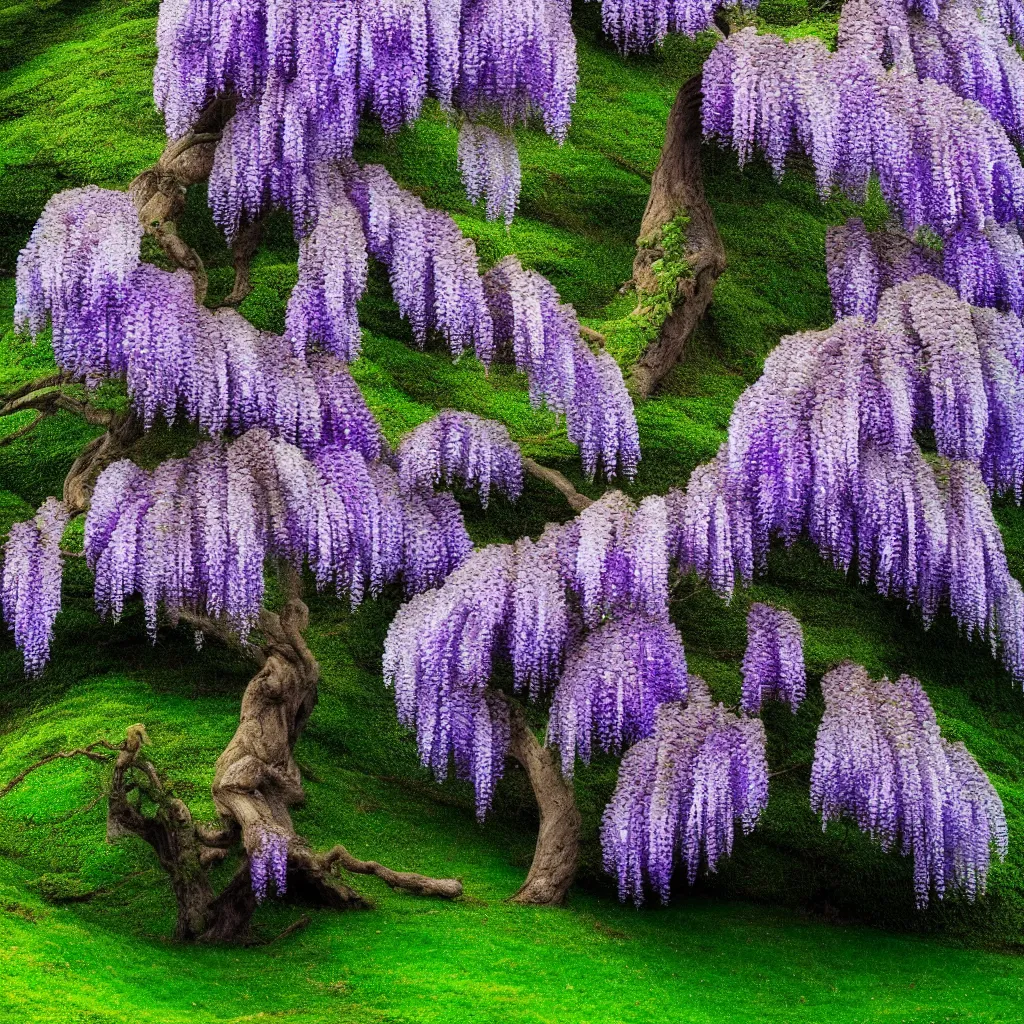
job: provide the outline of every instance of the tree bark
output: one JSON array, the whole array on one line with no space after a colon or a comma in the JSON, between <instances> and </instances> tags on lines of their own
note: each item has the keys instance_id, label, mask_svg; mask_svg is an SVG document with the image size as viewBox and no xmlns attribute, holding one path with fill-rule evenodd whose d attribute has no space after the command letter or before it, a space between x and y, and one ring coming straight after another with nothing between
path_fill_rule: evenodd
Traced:
<instances>
[{"instance_id":1,"label":"tree bark","mask_svg":"<svg viewBox=\"0 0 1024 1024\"><path fill-rule=\"evenodd\" d=\"M156 240L166 255L175 265L188 271L192 276L197 302L203 303L207 289L207 275L201 257L178 233L177 223L185 209L188 188L208 178L212 167L216 145L224 128L234 111L233 97L219 97L210 103L200 116L194 128L184 137L170 142L155 164L138 175L128 187L143 230Z\"/></svg>"},{"instance_id":2,"label":"tree bark","mask_svg":"<svg viewBox=\"0 0 1024 1024\"><path fill-rule=\"evenodd\" d=\"M88 443L76 459L65 478L62 497L72 516L80 514L88 508L97 477L107 466L127 456L133 446L143 435L142 423L133 412L115 415L109 423L106 432Z\"/></svg>"},{"instance_id":3,"label":"tree bark","mask_svg":"<svg viewBox=\"0 0 1024 1024\"><path fill-rule=\"evenodd\" d=\"M641 398L649 395L681 357L688 341L711 301L716 281L726 267L725 250L704 192L701 159L702 128L701 121L701 75L695 75L679 90L668 120L665 143L654 174L649 198L642 223L634 265L634 283L641 296L655 293L659 286L651 265L665 254L658 244L664 227L682 213L688 217L685 233L685 251L691 274L679 279L672 310L660 329L658 337L648 345L632 371L632 388Z\"/></svg>"},{"instance_id":4,"label":"tree bark","mask_svg":"<svg viewBox=\"0 0 1024 1024\"><path fill-rule=\"evenodd\" d=\"M140 748L147 740L141 725L130 728L114 773L109 806L108 837L132 833L150 844L170 879L178 907L177 939L210 942L249 942L257 902L251 884L250 863L268 832L287 840L287 896L332 909L370 908L371 903L333 875L336 864L353 873L377 875L394 888L453 900L462 895L462 882L395 871L373 861L359 861L340 845L323 855L313 852L294 828L289 810L306 799L293 750L316 704L320 668L301 635L308 624L308 607L293 595L279 614L264 610L258 620L264 646L244 649L260 666L244 692L238 728L217 761L212 792L222 823L216 830L194 824L186 806L170 794L151 763L140 758ZM245 854L231 881L216 895L209 879L209 867L225 858L240 844ZM226 635L222 625L194 615L182 615L183 620L220 638ZM136 789L157 807L155 814L146 815L128 797ZM292 591L297 593L297 577L291 574Z\"/></svg>"},{"instance_id":5,"label":"tree bark","mask_svg":"<svg viewBox=\"0 0 1024 1024\"><path fill-rule=\"evenodd\" d=\"M509 701L511 734L509 752L526 770L540 811L540 825L533 859L525 882L511 898L512 902L529 905L562 905L578 869L581 821L571 784L562 777L553 751L538 741L517 704Z\"/></svg>"}]
</instances>

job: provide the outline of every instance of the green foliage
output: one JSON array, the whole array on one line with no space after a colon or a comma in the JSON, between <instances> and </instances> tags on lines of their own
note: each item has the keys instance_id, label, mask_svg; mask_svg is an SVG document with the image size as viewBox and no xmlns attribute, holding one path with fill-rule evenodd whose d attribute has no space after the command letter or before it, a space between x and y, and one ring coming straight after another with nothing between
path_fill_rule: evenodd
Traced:
<instances>
[{"instance_id":1,"label":"green foliage","mask_svg":"<svg viewBox=\"0 0 1024 1024\"><path fill-rule=\"evenodd\" d=\"M165 879L140 843L104 844L103 768L75 760L43 767L0 804L0 1021L177 1023L282 1018L314 1022L701 1022L1020 1021L1019 960L947 944L1021 946L1024 936L1024 700L982 647L960 638L946 618L925 633L912 613L853 584L801 546L774 554L766 578L727 607L690 578L677 581L673 606L692 666L727 703L738 699L745 613L751 600L775 600L804 623L813 685L800 713L767 709L773 794L766 818L715 878L663 908L620 908L600 868L595 826L614 781L615 761L606 758L579 772L577 789L586 824L584 877L566 911L538 911L506 905L529 861L536 822L525 779L511 768L486 829L475 826L466 785L437 786L417 762L414 739L399 727L379 673L380 646L398 594L349 613L338 600L314 599L310 643L324 670L319 706L296 752L310 792L298 826L318 848L337 842L396 867L464 877L468 899L454 906L392 894L371 878L357 881L380 905L372 914L313 913L309 928L270 947L232 950L171 945L172 903ZM714 37L672 41L656 56L623 60L596 35L596 4L578 9L581 84L570 140L560 148L538 133L520 133L524 178L522 209L511 229L485 222L462 194L455 154L456 132L438 110L392 139L367 129L359 156L382 161L428 203L451 210L489 264L512 252L549 277L628 365L652 330L617 290L630 275L636 235L674 94L709 52ZM821 830L808 805L807 786L821 700L816 681L829 666L849 656L880 672L911 672L924 680L947 736L965 741L991 775L1008 808L1011 859L993 872L990 896L973 907L955 899L922 915L912 911L909 865L844 827ZM645 460L629 492L639 496L677 486L722 443L733 403L782 334L822 327L832 319L822 265L825 229L855 212L878 225L886 214L876 195L861 210L840 199L822 202L798 167L778 183L762 164L739 171L731 155L705 150L706 186L729 262L704 325L662 393L637 408ZM43 203L56 190L90 181L122 187L160 152L164 135L149 95L155 3L127 0L0 0L0 41L11 26L21 41L0 50L0 95L0 270L8 274ZM198 815L213 815L209 792L214 761L234 730L248 669L214 645L197 652L188 631L167 629L149 646L138 607L116 625L96 619L83 560L69 558L53 665L41 681L25 682L11 641L0 638L0 782L43 755L145 722L156 762ZM592 495L559 423L531 407L517 375L413 347L377 272L363 305L364 355L353 370L392 442L441 407L456 406L501 419L528 453L560 469ZM62 414L0 452L0 536L53 492L94 429ZM261 327L279 331L295 272L295 247L284 217L271 221L243 313ZM531 478L519 505L464 503L477 542L506 540L569 514L553 492ZM50 346L15 338L8 317L0 327L0 391L52 368ZM197 189L183 227L210 267L214 299L230 288L230 260ZM828 36L835 24L802 0L766 0L761 21ZM1009 505L998 510L1014 571L1024 575L1024 511ZM188 448L195 436L182 429L155 431L145 461ZM260 933L268 939L296 919L298 910L273 901L258 914ZM673 225L660 270L668 296L686 230ZM851 920L944 936L944 941L866 929ZM0 305L10 310L14 284L0 279ZM64 537L69 550L81 545L79 522Z\"/></svg>"}]
</instances>

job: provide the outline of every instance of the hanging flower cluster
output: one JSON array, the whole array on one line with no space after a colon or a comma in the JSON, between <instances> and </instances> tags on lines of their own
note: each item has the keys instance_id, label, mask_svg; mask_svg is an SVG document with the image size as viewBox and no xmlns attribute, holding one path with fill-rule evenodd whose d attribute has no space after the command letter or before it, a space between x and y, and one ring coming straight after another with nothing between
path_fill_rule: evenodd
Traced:
<instances>
[{"instance_id":1,"label":"hanging flower cluster","mask_svg":"<svg viewBox=\"0 0 1024 1024\"><path fill-rule=\"evenodd\" d=\"M763 700L774 698L788 703L794 713L803 700L806 690L806 671L803 652L803 634L799 621L787 610L762 603L752 603L747 619L747 645L742 664L743 683L741 705L743 711L748 714L759 714Z\"/></svg>"},{"instance_id":2,"label":"hanging flower cluster","mask_svg":"<svg viewBox=\"0 0 1024 1024\"><path fill-rule=\"evenodd\" d=\"M564 672L552 698L546 743L559 748L563 776L571 779L576 756L588 764L595 749L616 753L653 732L657 709L662 703L687 699L687 672L684 647L676 627L666 619L629 612L602 625L586 635L568 655Z\"/></svg>"},{"instance_id":3,"label":"hanging flower cluster","mask_svg":"<svg viewBox=\"0 0 1024 1024\"><path fill-rule=\"evenodd\" d=\"M821 193L838 188L860 199L871 176L876 174L884 198L908 232L927 227L945 235L965 224L980 228L987 218L1004 224L1024 217L1024 170L1008 136L983 107L959 97L948 87L900 68L885 72L872 49L849 45L833 56L819 39L807 36L788 43L748 27L716 46L703 71L705 133L733 145L743 165L756 149L762 151L776 174L781 176L789 153L798 148L811 156ZM774 97L770 104L761 101L765 95Z\"/></svg>"},{"instance_id":4,"label":"hanging flower cluster","mask_svg":"<svg viewBox=\"0 0 1024 1024\"><path fill-rule=\"evenodd\" d=\"M290 209L300 233L316 215L315 178L321 165L351 156L361 114L372 111L389 133L418 118L427 95L477 116L497 116L507 125L539 119L549 133L560 140L565 137L576 86L575 43L566 0L376 0L371 4L349 0L300 0L284 5L266 0L177 0L161 4L157 33L158 55L154 95L173 139L191 130L212 98L233 96L237 104L216 151L209 195L216 220L231 235L273 203Z\"/></svg>"},{"instance_id":5,"label":"hanging flower cluster","mask_svg":"<svg viewBox=\"0 0 1024 1024\"><path fill-rule=\"evenodd\" d=\"M983 771L961 743L953 744L941 737L934 711L918 680L908 677L874 682L862 667L847 662L822 679L825 713L816 742L811 784L811 802L825 824L847 816L887 850L897 846L914 860L914 886L918 906L926 906L932 894L941 899L946 892L959 891L969 899L984 892L993 851L1002 859L1007 849L1007 828L1002 802Z\"/></svg>"},{"instance_id":6,"label":"hanging flower cluster","mask_svg":"<svg viewBox=\"0 0 1024 1024\"><path fill-rule=\"evenodd\" d=\"M262 903L268 894L268 884L272 879L278 897L286 893L288 848L288 836L284 833L265 830L260 835L257 848L251 856L249 865L252 889L258 904Z\"/></svg>"},{"instance_id":7,"label":"hanging flower cluster","mask_svg":"<svg viewBox=\"0 0 1024 1024\"><path fill-rule=\"evenodd\" d=\"M711 27L719 10L728 6L720 0L601 0L603 29L612 39L623 53L647 51L663 43L669 33L682 33L691 37ZM746 0L739 6L749 9L757 6L757 0Z\"/></svg>"},{"instance_id":8,"label":"hanging flower cluster","mask_svg":"<svg viewBox=\"0 0 1024 1024\"><path fill-rule=\"evenodd\" d=\"M952 89L957 95L978 103L1018 142L1024 134L1024 61L995 21L979 16L977 6L964 0L948 0L942 4L939 18L909 17L906 29L914 70L920 79L931 79Z\"/></svg>"},{"instance_id":9,"label":"hanging flower cluster","mask_svg":"<svg viewBox=\"0 0 1024 1024\"><path fill-rule=\"evenodd\" d=\"M355 361L361 348L361 334L358 319L357 305L365 290L368 270L368 254L360 214L347 195L342 175L332 168L321 172L317 197L317 214L314 224L298 241L298 280L290 295L286 313L285 332L297 357L301 358L309 347L315 344L346 362Z\"/></svg>"},{"instance_id":10,"label":"hanging flower cluster","mask_svg":"<svg viewBox=\"0 0 1024 1024\"><path fill-rule=\"evenodd\" d=\"M48 498L31 520L13 524L3 550L3 573L0 582L0 608L14 634L15 644L23 654L26 675L39 676L48 661L55 619L60 609L63 566L60 545L61 537L69 519L66 507L54 498Z\"/></svg>"},{"instance_id":11,"label":"hanging flower cluster","mask_svg":"<svg viewBox=\"0 0 1024 1024\"><path fill-rule=\"evenodd\" d=\"M1022 344L1020 325L1012 315L963 307L943 284L923 276L885 294L877 327L857 318L840 321L825 332L799 334L784 339L766 361L764 376L741 396L734 409L728 441L717 460L695 473L685 493L670 495L671 549L683 568L695 569L727 598L737 577L747 582L763 564L771 541L809 536L825 556L845 571L857 562L861 578L881 591L916 603L928 623L944 600L968 632L978 630L1002 646L1003 661L1017 678L1024 677L1023 593L1010 573L985 484L1016 491L1020 478L1017 416ZM913 436L916 427L933 429L940 452L950 459L925 460Z\"/></svg>"},{"instance_id":12,"label":"hanging flower cluster","mask_svg":"<svg viewBox=\"0 0 1024 1024\"><path fill-rule=\"evenodd\" d=\"M389 628L384 651L384 679L394 688L401 721L416 730L422 761L442 774L451 755L472 747L477 727L491 730L496 713L492 702L481 702L499 657L511 660L515 686L538 699L549 690L571 651L575 668L565 673L555 696L560 708L559 742L570 766L577 746L588 756L595 727L598 746L618 746L647 729L657 700L685 693L685 659L676 631L667 621L667 516L662 498L648 498L638 507L618 491L610 491L566 526L549 526L539 539L477 549L439 588L416 595L400 609ZM496 776L473 775L480 814L485 813ZM625 700L618 724L583 719L620 700ZM463 717L466 708L477 708L487 719L482 724ZM599 660L614 657L619 673L601 670ZM491 763L500 771L499 757L492 762L478 761L481 771Z\"/></svg>"},{"instance_id":13,"label":"hanging flower cluster","mask_svg":"<svg viewBox=\"0 0 1024 1024\"><path fill-rule=\"evenodd\" d=\"M478 268L475 245L463 236L452 219L442 211L427 209L419 199L399 187L381 165L370 165L352 173L351 194L363 218L369 251L389 269L393 295L401 315L408 320L418 345L424 345L429 331L436 331L447 340L452 354L457 357L469 349L487 366L492 359L493 329Z\"/></svg>"},{"instance_id":14,"label":"hanging flower cluster","mask_svg":"<svg viewBox=\"0 0 1024 1024\"><path fill-rule=\"evenodd\" d=\"M605 868L617 877L620 897L640 904L649 886L667 903L673 870L677 859L686 865L688 881L693 884L703 863L713 872L721 858L731 853L737 824L748 834L767 805L768 787L765 728L759 719L740 718L713 704L701 679L690 676L688 704L666 703L657 708L654 734L633 746L623 758L616 788L602 819L601 838Z\"/></svg>"},{"instance_id":15,"label":"hanging flower cluster","mask_svg":"<svg viewBox=\"0 0 1024 1024\"><path fill-rule=\"evenodd\" d=\"M120 369L123 364L119 319L127 297L133 289L129 279L138 266L142 233L134 205L127 194L90 186L60 192L49 200L18 260L16 281L15 328L37 335L52 321L54 351L59 365L72 373L95 374L107 367Z\"/></svg>"},{"instance_id":16,"label":"hanging flower cluster","mask_svg":"<svg viewBox=\"0 0 1024 1024\"><path fill-rule=\"evenodd\" d=\"M503 219L508 226L513 222L521 188L521 169L514 136L497 132L485 125L476 124L467 120L461 125L458 146L459 165L469 201L474 204L484 200L487 220Z\"/></svg>"},{"instance_id":17,"label":"hanging flower cluster","mask_svg":"<svg viewBox=\"0 0 1024 1024\"><path fill-rule=\"evenodd\" d=\"M567 135L577 80L575 40L571 24L571 4L566 0L464 0L459 80L455 91L456 105L476 118L493 112L508 126L539 117L549 135L562 142Z\"/></svg>"},{"instance_id":18,"label":"hanging flower cluster","mask_svg":"<svg viewBox=\"0 0 1024 1024\"><path fill-rule=\"evenodd\" d=\"M156 628L157 609L162 604L172 617L184 608L223 620L244 637L257 620L264 594L264 563L271 557L299 567L308 563L320 586L332 585L358 602L368 585L372 592L407 567L416 585L434 586L466 556L471 544L463 526L439 519L420 496L400 505L393 475L390 492L357 453L329 449L314 465L298 449L259 430L251 430L233 443L205 442L183 459L168 460L149 473L127 460L110 465L98 478L85 525L85 554L95 574L96 601L101 612L119 618L127 598L137 592L142 598L150 631ZM435 565L422 566L408 554L417 541L407 535L427 530Z\"/></svg>"},{"instance_id":19,"label":"hanging flower cluster","mask_svg":"<svg viewBox=\"0 0 1024 1024\"><path fill-rule=\"evenodd\" d=\"M494 336L498 353L513 360L517 368L528 375L531 400L565 415L568 437L579 446L586 474L592 478L600 469L608 478L620 473L631 479L640 460L639 438L633 405L619 367L608 353L595 354L581 342L575 310L561 302L554 287L539 274L524 269L514 257L507 257L483 276L494 325Z\"/></svg>"},{"instance_id":20,"label":"hanging flower cluster","mask_svg":"<svg viewBox=\"0 0 1024 1024\"><path fill-rule=\"evenodd\" d=\"M487 506L492 487L514 502L522 493L522 461L518 447L512 442L505 425L469 413L452 410L443 410L413 430L404 439L397 453L399 478L405 490L429 489L443 483L447 487L456 482L478 491L483 507Z\"/></svg>"},{"instance_id":21,"label":"hanging flower cluster","mask_svg":"<svg viewBox=\"0 0 1024 1024\"><path fill-rule=\"evenodd\" d=\"M945 280L964 301L972 305L1013 311L1018 317L1024 314L1024 245L1014 224L1000 225L989 219L980 231L965 225L944 239L941 252L915 243L905 235L894 231L868 232L859 218L850 218L844 225L830 228L826 237L826 265L834 309L838 317L858 315L875 320L881 295L888 288L924 274Z\"/></svg>"}]
</instances>

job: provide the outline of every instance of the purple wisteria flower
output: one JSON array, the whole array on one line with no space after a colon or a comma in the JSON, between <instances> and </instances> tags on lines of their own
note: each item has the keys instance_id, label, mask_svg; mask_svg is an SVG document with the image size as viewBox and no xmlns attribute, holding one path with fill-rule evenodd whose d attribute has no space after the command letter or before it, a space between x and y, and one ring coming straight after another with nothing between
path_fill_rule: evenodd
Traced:
<instances>
[{"instance_id":1,"label":"purple wisteria flower","mask_svg":"<svg viewBox=\"0 0 1024 1024\"><path fill-rule=\"evenodd\" d=\"M497 132L487 126L464 121L460 129L458 151L460 170L469 201L474 204L484 200L487 220L503 219L508 226L512 224L521 188L521 168L514 136Z\"/></svg>"},{"instance_id":2,"label":"purple wisteria flower","mask_svg":"<svg viewBox=\"0 0 1024 1024\"><path fill-rule=\"evenodd\" d=\"M787 610L761 603L753 603L747 617L747 645L742 664L743 681L741 707L746 714L759 714L764 699L777 699L788 703L794 713L804 698L806 690L806 671L803 652L803 636L799 621Z\"/></svg>"},{"instance_id":3,"label":"purple wisteria flower","mask_svg":"<svg viewBox=\"0 0 1024 1024\"><path fill-rule=\"evenodd\" d=\"M268 882L273 881L277 896L285 895L287 880L288 836L280 832L265 830L260 833L257 846L250 856L250 874L252 889L258 903L262 903L268 894Z\"/></svg>"},{"instance_id":4,"label":"purple wisteria flower","mask_svg":"<svg viewBox=\"0 0 1024 1024\"><path fill-rule=\"evenodd\" d=\"M686 491L666 498L671 520L669 548L683 569L694 569L727 599L737 579L748 582L764 565L771 540L809 537L827 559L846 572L854 567L883 594L901 597L917 605L927 625L944 601L968 632L978 630L990 640L1015 678L1024 678L1021 588L1009 570L986 486L1016 492L1022 477L1018 393L1020 388L1024 330L1013 314L967 307L948 287L931 277L917 277L882 294L877 325L850 317L823 331L785 337L766 361L763 377L739 397L732 414L728 440L714 462L694 473ZM913 431L932 430L942 459L924 457Z\"/></svg>"},{"instance_id":5,"label":"purple wisteria flower","mask_svg":"<svg viewBox=\"0 0 1024 1024\"><path fill-rule=\"evenodd\" d=\"M478 491L483 507L487 506L492 487L514 502L522 493L522 459L518 448L512 441L504 424L469 413L442 409L436 416L415 428L404 439L397 452L399 478L404 490L430 489L442 483L447 487L456 482Z\"/></svg>"},{"instance_id":6,"label":"purple wisteria flower","mask_svg":"<svg viewBox=\"0 0 1024 1024\"><path fill-rule=\"evenodd\" d=\"M640 904L649 886L667 903L675 861L685 864L689 882L693 884L703 863L713 872L721 858L731 853L737 825L748 834L767 805L768 784L764 726L759 719L739 718L713 704L702 681L691 676L689 703L666 703L657 708L654 734L633 746L623 758L615 792L603 815L601 837L605 868L617 877L620 897Z\"/></svg>"},{"instance_id":7,"label":"purple wisteria flower","mask_svg":"<svg viewBox=\"0 0 1024 1024\"><path fill-rule=\"evenodd\" d=\"M52 496L46 500L31 520L13 524L3 549L3 572L0 581L0 605L3 615L14 635L15 644L23 655L26 675L33 676L40 675L49 659L54 623L60 609L63 568L60 545L61 538L69 519L67 508Z\"/></svg>"},{"instance_id":8,"label":"purple wisteria flower","mask_svg":"<svg viewBox=\"0 0 1024 1024\"><path fill-rule=\"evenodd\" d=\"M369 464L355 450L323 449L314 464L299 449L256 428L228 445L221 441L203 443L183 459L167 460L150 473L126 460L112 464L98 478L85 525L85 554L95 574L96 602L101 612L118 619L130 594L141 595L150 631L155 631L158 607L163 606L172 618L184 608L222 619L244 637L256 621L264 597L264 563L271 557L299 568L307 564L321 587L331 586L357 603L368 587L373 594L401 572L408 592L435 586L468 555L471 543L451 495L401 497L393 471Z\"/></svg>"},{"instance_id":9,"label":"purple wisteria flower","mask_svg":"<svg viewBox=\"0 0 1024 1024\"><path fill-rule=\"evenodd\" d=\"M969 899L984 892L992 854L1004 858L1007 848L1007 827L1001 800L984 773L962 744L951 744L941 736L935 714L919 682L909 676L874 682L864 668L847 662L824 677L822 686L826 709L816 742L811 784L811 806L822 815L823 827L833 820L848 817L887 850L897 846L914 860L914 884L917 906L925 906L933 894L940 899L949 891L960 891Z\"/></svg>"},{"instance_id":10,"label":"purple wisteria flower","mask_svg":"<svg viewBox=\"0 0 1024 1024\"><path fill-rule=\"evenodd\" d=\"M588 763L596 749L613 753L653 732L657 707L663 703L687 699L687 670L683 644L677 629L667 620L631 613L608 621L586 635L570 653L552 701L546 743L559 748L563 776L571 779L576 756Z\"/></svg>"}]
</instances>

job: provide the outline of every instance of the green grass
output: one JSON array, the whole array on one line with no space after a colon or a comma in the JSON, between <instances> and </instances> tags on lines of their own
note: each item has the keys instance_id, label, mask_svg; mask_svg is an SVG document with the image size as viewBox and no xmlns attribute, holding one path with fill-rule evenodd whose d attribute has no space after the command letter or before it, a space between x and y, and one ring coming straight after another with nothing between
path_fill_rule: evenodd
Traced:
<instances>
[{"instance_id":1,"label":"green grass","mask_svg":"<svg viewBox=\"0 0 1024 1024\"><path fill-rule=\"evenodd\" d=\"M1018 951L1024 944L1024 700L982 646L962 640L946 618L924 633L914 614L845 580L801 546L774 554L765 579L728 608L687 578L678 582L673 606L691 665L727 703L738 699L746 608L753 599L772 599L792 609L804 623L812 686L801 712L766 711L773 793L767 815L718 875L664 908L622 908L600 868L595 826L614 782L615 762L603 759L578 774L577 789L585 824L583 875L566 910L536 911L507 904L529 862L536 823L524 778L511 767L485 827L476 826L466 785L437 785L417 763L414 739L400 728L379 674L380 647L396 595L350 614L334 600L314 600L310 643L324 670L320 704L296 752L310 793L297 825L318 848L341 840L354 852L398 867L463 877L468 898L454 906L390 893L374 880L357 880L379 908L346 915L314 912L308 929L252 950L175 946L170 893L148 850L133 841L104 843L103 770L78 761L48 765L0 804L0 1020L48 1022L313 1020L365 1022L846 1022L1019 1021L1024 1015ZM712 40L674 41L658 56L624 61L597 38L595 10L578 10L581 83L570 139L561 149L539 134L522 132L523 201L512 230L486 223L466 201L456 172L456 131L437 110L391 140L367 128L359 157L380 161L428 203L451 210L488 265L511 252L549 277L626 364L643 341L617 288L630 276L634 243L675 90L699 66ZM924 913L914 912L909 865L844 826L822 833L806 799L824 670L850 656L877 673L910 672L924 680L947 737L964 740L990 774L1007 807L1011 857L993 870L989 896L972 906L953 899ZM0 273L7 273L51 192L87 181L121 188L159 153L164 135L149 95L156 3L118 0L0 0ZM702 329L662 393L637 408L645 461L630 491L638 496L677 486L722 443L732 405L782 335L831 321L823 263L824 231L854 211L848 202L821 203L799 172L777 183L760 164L740 172L729 155L708 150L705 180L730 260ZM187 632L166 630L151 648L136 607L117 626L96 620L84 565L70 562L51 668L40 681L25 682L10 639L0 637L0 782L49 751L147 724L155 760L197 815L211 816L212 763L234 730L246 669L214 646L197 653ZM445 405L501 418L528 453L562 470L591 494L561 426L528 406L521 377L413 348L378 273L361 310L367 333L355 375L392 441ZM62 415L0 452L0 534L54 492L92 429ZM243 312L261 327L280 331L296 258L287 222L271 223ZM568 515L553 493L531 479L520 504L465 505L477 541L505 540ZM230 288L229 259L196 189L183 228L209 264L214 297ZM47 345L30 346L12 335L9 312L0 327L0 391L44 371L53 361ZM827 15L802 0L771 0L761 16L794 32L831 30ZM1024 575L1024 513L999 508L1013 571ZM257 916L260 936L271 939L302 912L272 901ZM190 441L165 431L152 438L148 457ZM11 310L14 282L0 279L0 306ZM863 214L882 216L876 199Z\"/></svg>"}]
</instances>

